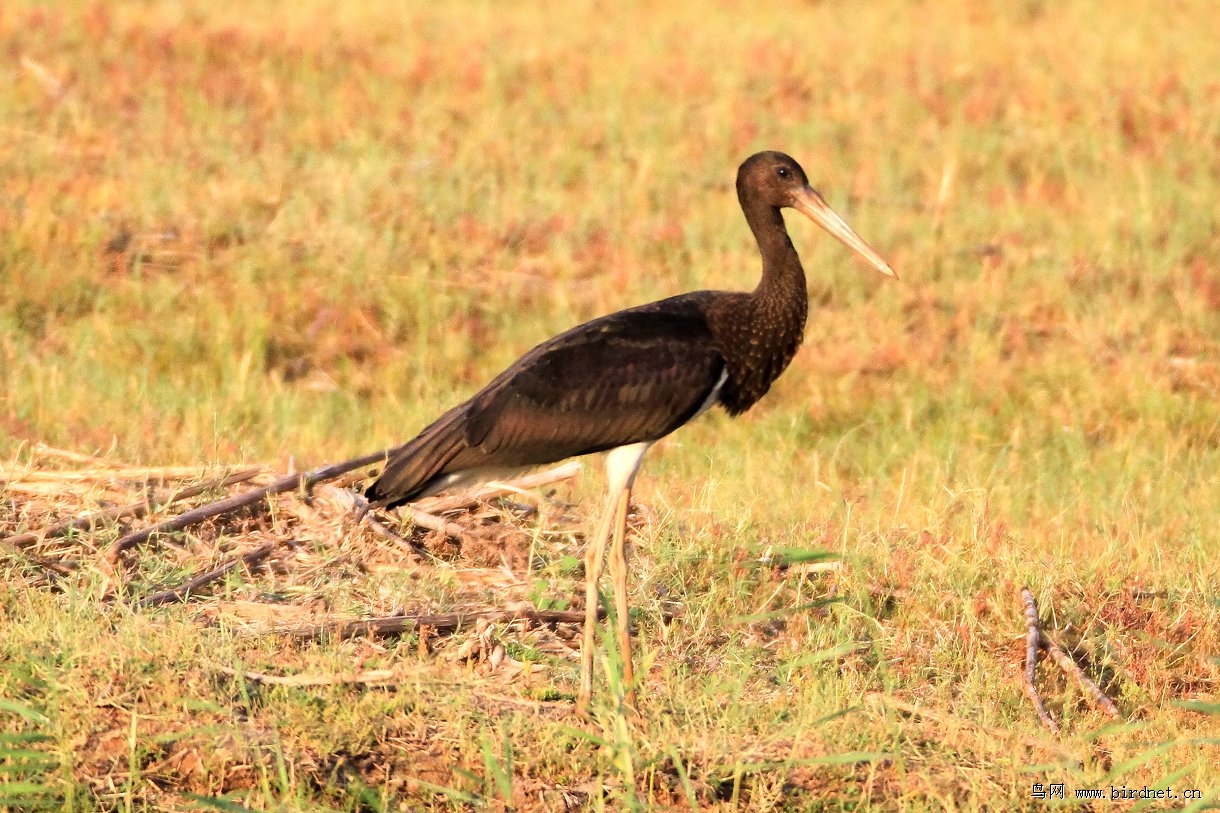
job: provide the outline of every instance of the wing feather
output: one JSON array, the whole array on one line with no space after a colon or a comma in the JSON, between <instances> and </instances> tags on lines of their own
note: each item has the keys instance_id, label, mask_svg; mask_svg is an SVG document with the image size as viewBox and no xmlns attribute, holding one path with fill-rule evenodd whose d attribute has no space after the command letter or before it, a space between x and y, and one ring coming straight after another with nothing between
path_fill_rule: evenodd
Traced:
<instances>
[{"instance_id":1,"label":"wing feather","mask_svg":"<svg viewBox=\"0 0 1220 813\"><path fill-rule=\"evenodd\" d=\"M367 491L370 498L393 506L428 492L453 474L528 467L644 441L654 441L676 429L708 405L720 382L726 364L709 331L704 311L712 295L698 291L612 314L579 326L535 347L467 401L446 413L393 455L382 475Z\"/></svg>"},{"instance_id":2,"label":"wing feather","mask_svg":"<svg viewBox=\"0 0 1220 813\"><path fill-rule=\"evenodd\" d=\"M725 361L712 345L705 324L698 314L659 314L638 310L620 312L572 330L534 349L471 399L466 439L470 449L501 465L526 465L547 462L642 441L658 439L684 423L702 407L719 380Z\"/></svg>"}]
</instances>

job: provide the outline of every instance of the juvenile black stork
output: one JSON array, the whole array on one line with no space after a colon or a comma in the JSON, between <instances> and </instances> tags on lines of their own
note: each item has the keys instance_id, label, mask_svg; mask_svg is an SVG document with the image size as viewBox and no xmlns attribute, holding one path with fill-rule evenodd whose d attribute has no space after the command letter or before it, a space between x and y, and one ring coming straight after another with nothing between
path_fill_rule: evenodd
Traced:
<instances>
[{"instance_id":1,"label":"juvenile black stork","mask_svg":"<svg viewBox=\"0 0 1220 813\"><path fill-rule=\"evenodd\" d=\"M761 281L753 292L696 291L616 312L570 329L530 350L470 399L453 408L392 454L382 474L366 491L371 505L394 507L449 488L568 458L607 450L608 495L601 522L585 554L586 610L577 711L587 716L592 690L593 652L600 575L606 542L614 531L610 565L628 703L634 706L624 539L631 487L646 451L656 442L717 403L731 415L741 414L759 400L788 365L801 342L809 305L803 266L787 232L781 210L788 207L803 213L886 275L895 276L892 268L827 205L796 161L781 152L759 152L739 167L736 183L738 199L763 257Z\"/></svg>"}]
</instances>

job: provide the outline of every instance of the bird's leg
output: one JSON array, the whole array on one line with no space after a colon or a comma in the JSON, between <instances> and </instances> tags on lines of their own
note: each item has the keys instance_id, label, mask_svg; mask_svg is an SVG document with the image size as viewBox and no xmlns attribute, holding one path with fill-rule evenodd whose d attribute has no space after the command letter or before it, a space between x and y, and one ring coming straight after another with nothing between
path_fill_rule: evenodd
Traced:
<instances>
[{"instance_id":1,"label":"bird's leg","mask_svg":"<svg viewBox=\"0 0 1220 813\"><path fill-rule=\"evenodd\" d=\"M601 522L596 535L586 552L586 617L582 646L582 672L576 707L577 714L588 718L592 691L593 654L599 597L597 586L599 579L607 541L612 529L617 529L615 547L616 551L613 576L619 617L620 641L623 645L624 675L628 689L628 702L634 704L634 694L631 690L632 676L626 588L626 570L623 533L632 484L644 456L653 441L645 441L611 449L606 458L608 495Z\"/></svg>"},{"instance_id":2,"label":"bird's leg","mask_svg":"<svg viewBox=\"0 0 1220 813\"><path fill-rule=\"evenodd\" d=\"M622 665L622 680L626 690L625 699L628 706L634 710L636 706L632 657L629 610L627 587L627 566L625 545L626 525L631 490L629 486L622 491L615 508L614 539L609 560L609 570L614 589L618 635Z\"/></svg>"},{"instance_id":3,"label":"bird's leg","mask_svg":"<svg viewBox=\"0 0 1220 813\"><path fill-rule=\"evenodd\" d=\"M585 718L589 715L592 690L593 658L599 599L598 586L606 544L617 512L616 507L622 489L615 489L612 486L596 535L586 549L585 566L586 592L586 612L581 651L581 677L576 706L576 713Z\"/></svg>"}]
</instances>

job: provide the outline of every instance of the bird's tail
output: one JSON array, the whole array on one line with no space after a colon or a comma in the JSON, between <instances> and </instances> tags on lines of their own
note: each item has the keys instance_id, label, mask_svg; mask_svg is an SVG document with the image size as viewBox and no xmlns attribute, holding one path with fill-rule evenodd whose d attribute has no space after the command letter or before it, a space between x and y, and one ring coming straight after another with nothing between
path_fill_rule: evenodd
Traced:
<instances>
[{"instance_id":1,"label":"bird's tail","mask_svg":"<svg viewBox=\"0 0 1220 813\"><path fill-rule=\"evenodd\" d=\"M365 495L371 503L393 507L427 495L433 485L447 473L446 468L460 452L468 448L466 437L466 405L463 404L448 411L425 429L415 438L393 452L385 468L377 480L366 490Z\"/></svg>"}]
</instances>

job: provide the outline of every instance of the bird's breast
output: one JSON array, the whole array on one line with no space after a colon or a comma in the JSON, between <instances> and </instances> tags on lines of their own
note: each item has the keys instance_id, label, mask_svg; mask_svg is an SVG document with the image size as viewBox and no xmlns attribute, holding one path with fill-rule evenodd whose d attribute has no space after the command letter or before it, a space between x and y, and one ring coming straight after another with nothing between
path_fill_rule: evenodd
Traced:
<instances>
[{"instance_id":1,"label":"bird's breast","mask_svg":"<svg viewBox=\"0 0 1220 813\"><path fill-rule=\"evenodd\" d=\"M768 308L765 303L753 303L755 307L741 309L735 318L718 318L713 323L713 334L725 361L726 379L719 393L719 401L729 413L735 415L745 411L763 397L792 360L803 338L805 312L798 307L790 309Z\"/></svg>"}]
</instances>

